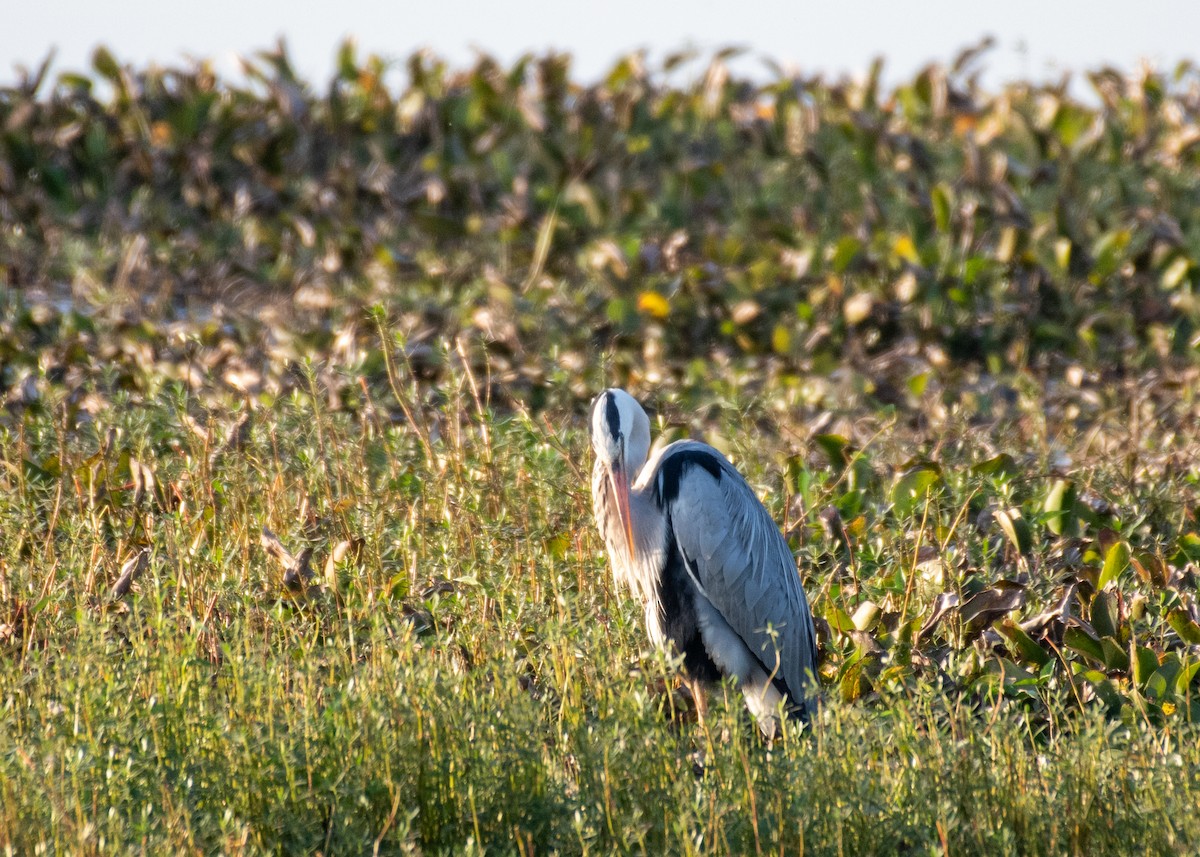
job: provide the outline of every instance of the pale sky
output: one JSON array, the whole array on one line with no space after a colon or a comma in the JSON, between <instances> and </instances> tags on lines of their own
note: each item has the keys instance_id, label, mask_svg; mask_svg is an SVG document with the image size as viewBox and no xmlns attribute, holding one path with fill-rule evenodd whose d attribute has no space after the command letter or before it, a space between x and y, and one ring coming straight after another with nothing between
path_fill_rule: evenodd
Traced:
<instances>
[{"instance_id":1,"label":"pale sky","mask_svg":"<svg viewBox=\"0 0 1200 857\"><path fill-rule=\"evenodd\" d=\"M0 85L13 79L15 65L34 66L57 45L56 71L84 69L96 44L105 43L121 62L170 64L187 55L211 57L225 74L235 72L235 56L273 45L279 36L286 36L294 62L309 81L323 85L331 76L336 48L344 36L355 36L360 50L399 60L426 46L460 66L470 62L477 47L508 63L524 52L556 48L573 53L577 78L595 80L623 53L647 47L651 60L688 45L705 51L731 44L749 49L737 68L752 73L764 67L758 58L769 57L806 73L862 74L875 56L885 56L888 81L904 80L930 60L948 61L963 47L990 33L998 42L987 58L985 81L990 87L1011 78L1057 79L1064 70L1083 70L1109 64L1130 72L1146 59L1164 71L1199 52L1200 4L1197 0L1008 0L986 3L958 0L786 2L782 0L693 0L689 2L530 0L392 2L291 0L210 0L200 3L170 0L7 0L0 25Z\"/></svg>"}]
</instances>

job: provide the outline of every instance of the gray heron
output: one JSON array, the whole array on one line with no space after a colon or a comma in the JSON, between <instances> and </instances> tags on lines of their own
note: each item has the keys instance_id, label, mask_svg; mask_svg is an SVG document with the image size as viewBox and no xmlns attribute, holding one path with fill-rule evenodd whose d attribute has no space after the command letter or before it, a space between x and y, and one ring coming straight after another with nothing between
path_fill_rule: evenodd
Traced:
<instances>
[{"instance_id":1,"label":"gray heron","mask_svg":"<svg viewBox=\"0 0 1200 857\"><path fill-rule=\"evenodd\" d=\"M652 643L682 658L684 670L695 686L732 678L742 691L748 708L767 738L774 736L781 708L807 719L807 707L815 698L816 646L813 620L792 553L777 526L740 473L714 447L692 440L675 441L648 458L651 446L649 419L640 404L623 389L607 389L594 400L590 414L590 434L595 457L592 485L594 512L616 581L631 591L644 608L646 627ZM697 708L703 717L703 698L697 690Z\"/></svg>"}]
</instances>

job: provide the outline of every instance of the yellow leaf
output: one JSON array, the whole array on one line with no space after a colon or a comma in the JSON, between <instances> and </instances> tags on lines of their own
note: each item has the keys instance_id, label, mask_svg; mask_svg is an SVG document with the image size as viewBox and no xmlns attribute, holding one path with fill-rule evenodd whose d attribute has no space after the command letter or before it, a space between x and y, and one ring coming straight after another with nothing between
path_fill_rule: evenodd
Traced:
<instances>
[{"instance_id":1,"label":"yellow leaf","mask_svg":"<svg viewBox=\"0 0 1200 857\"><path fill-rule=\"evenodd\" d=\"M1065 271L1069 268L1072 246L1070 239L1064 237L1060 237L1054 243L1054 253L1056 262L1061 270Z\"/></svg>"},{"instance_id":2,"label":"yellow leaf","mask_svg":"<svg viewBox=\"0 0 1200 857\"><path fill-rule=\"evenodd\" d=\"M164 146L171 142L172 134L172 129L170 125L163 121L155 121L151 127L151 139L153 143L158 146Z\"/></svg>"},{"instance_id":3,"label":"yellow leaf","mask_svg":"<svg viewBox=\"0 0 1200 857\"><path fill-rule=\"evenodd\" d=\"M920 258L913 241L910 236L901 236L894 241L893 248L894 253L900 258L908 262L915 264L919 262Z\"/></svg>"},{"instance_id":4,"label":"yellow leaf","mask_svg":"<svg viewBox=\"0 0 1200 857\"><path fill-rule=\"evenodd\" d=\"M669 312L669 305L667 299L655 292L649 291L645 291L639 294L637 306L639 310L659 319L666 318Z\"/></svg>"},{"instance_id":5,"label":"yellow leaf","mask_svg":"<svg viewBox=\"0 0 1200 857\"><path fill-rule=\"evenodd\" d=\"M772 335L772 347L775 352L781 354L788 354L791 344L791 337L788 328L781 324L777 324L774 329Z\"/></svg>"}]
</instances>

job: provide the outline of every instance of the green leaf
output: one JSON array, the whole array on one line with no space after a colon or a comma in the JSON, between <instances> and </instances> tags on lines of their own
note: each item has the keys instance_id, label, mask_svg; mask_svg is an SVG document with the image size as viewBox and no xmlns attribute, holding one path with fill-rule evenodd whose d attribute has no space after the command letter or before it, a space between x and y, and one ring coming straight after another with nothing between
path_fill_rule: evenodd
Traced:
<instances>
[{"instance_id":1,"label":"green leaf","mask_svg":"<svg viewBox=\"0 0 1200 857\"><path fill-rule=\"evenodd\" d=\"M1047 514L1046 525L1049 530L1056 535L1062 535L1072 520L1071 512L1075 502L1075 491L1072 481L1064 479L1058 479L1053 484L1044 501L1043 510Z\"/></svg>"},{"instance_id":2,"label":"green leaf","mask_svg":"<svg viewBox=\"0 0 1200 857\"><path fill-rule=\"evenodd\" d=\"M862 245L860 241L852 236L846 235L839 240L835 248L831 261L831 265L836 273L842 273L854 261L861 249Z\"/></svg>"},{"instance_id":3,"label":"green leaf","mask_svg":"<svg viewBox=\"0 0 1200 857\"><path fill-rule=\"evenodd\" d=\"M1098 641L1077 626L1073 626L1066 629L1063 636L1063 643L1070 649L1099 663L1105 663L1104 650Z\"/></svg>"},{"instance_id":4,"label":"green leaf","mask_svg":"<svg viewBox=\"0 0 1200 857\"><path fill-rule=\"evenodd\" d=\"M1200 562L1200 535L1193 532L1189 532L1180 536L1178 542L1179 551L1183 556L1185 561Z\"/></svg>"},{"instance_id":5,"label":"green leaf","mask_svg":"<svg viewBox=\"0 0 1200 857\"><path fill-rule=\"evenodd\" d=\"M337 62L338 76L345 81L355 81L358 77L359 71L355 55L355 42L351 39L344 39L337 52Z\"/></svg>"},{"instance_id":6,"label":"green leaf","mask_svg":"<svg viewBox=\"0 0 1200 857\"><path fill-rule=\"evenodd\" d=\"M932 466L922 466L909 471L898 480L892 491L892 502L896 515L901 518L908 517L918 505L941 480L940 471Z\"/></svg>"},{"instance_id":7,"label":"green leaf","mask_svg":"<svg viewBox=\"0 0 1200 857\"><path fill-rule=\"evenodd\" d=\"M1133 669L1132 678L1137 687L1144 689L1147 681L1159 668L1158 657L1152 649L1141 645L1133 644L1133 654L1132 663Z\"/></svg>"},{"instance_id":8,"label":"green leaf","mask_svg":"<svg viewBox=\"0 0 1200 857\"><path fill-rule=\"evenodd\" d=\"M825 612L825 619L834 631L845 634L855 630L855 624L851 616L839 608L833 605L829 605Z\"/></svg>"},{"instance_id":9,"label":"green leaf","mask_svg":"<svg viewBox=\"0 0 1200 857\"><path fill-rule=\"evenodd\" d=\"M864 658L855 662L848 667L842 677L839 685L843 702L853 702L860 698L871 690L871 684L866 669L869 660Z\"/></svg>"},{"instance_id":10,"label":"green leaf","mask_svg":"<svg viewBox=\"0 0 1200 857\"><path fill-rule=\"evenodd\" d=\"M1036 641L1018 625L1011 620L1007 619L996 626L997 630L1011 642L1022 660L1040 667L1051 661L1051 655Z\"/></svg>"},{"instance_id":11,"label":"green leaf","mask_svg":"<svg viewBox=\"0 0 1200 857\"><path fill-rule=\"evenodd\" d=\"M619 298L615 298L607 302L606 309L606 314L609 320L616 324L623 323L631 314L630 305L626 300Z\"/></svg>"},{"instance_id":12,"label":"green leaf","mask_svg":"<svg viewBox=\"0 0 1200 857\"><path fill-rule=\"evenodd\" d=\"M114 83L120 85L121 81L121 69L111 52L102 45L93 50L92 63L96 71L105 78Z\"/></svg>"},{"instance_id":13,"label":"green leaf","mask_svg":"<svg viewBox=\"0 0 1200 857\"><path fill-rule=\"evenodd\" d=\"M1004 693L1010 696L1022 696L1033 699L1038 699L1037 687L1040 683L1036 676L1006 658L995 658L987 662L984 668L984 673L999 676Z\"/></svg>"},{"instance_id":14,"label":"green leaf","mask_svg":"<svg viewBox=\"0 0 1200 857\"><path fill-rule=\"evenodd\" d=\"M1112 637L1103 637L1100 642L1104 656L1103 661L1110 671L1128 672L1130 668L1130 659L1129 652Z\"/></svg>"},{"instance_id":15,"label":"green leaf","mask_svg":"<svg viewBox=\"0 0 1200 857\"><path fill-rule=\"evenodd\" d=\"M1176 608L1168 613L1167 619L1170 626L1184 641L1190 644L1200 644L1200 626L1195 623L1184 609Z\"/></svg>"},{"instance_id":16,"label":"green leaf","mask_svg":"<svg viewBox=\"0 0 1200 857\"><path fill-rule=\"evenodd\" d=\"M90 93L94 84L91 79L83 75L69 72L64 72L58 76L58 82L60 86L78 90L85 93Z\"/></svg>"},{"instance_id":17,"label":"green leaf","mask_svg":"<svg viewBox=\"0 0 1200 857\"><path fill-rule=\"evenodd\" d=\"M1172 696L1183 666L1177 654L1172 652L1165 656L1162 663L1150 676L1144 689L1148 694L1150 686L1161 687L1155 697L1159 699Z\"/></svg>"},{"instance_id":18,"label":"green leaf","mask_svg":"<svg viewBox=\"0 0 1200 857\"><path fill-rule=\"evenodd\" d=\"M1168 696L1169 686L1165 678L1156 671L1149 679L1143 689L1144 694L1149 698L1161 701Z\"/></svg>"},{"instance_id":19,"label":"green leaf","mask_svg":"<svg viewBox=\"0 0 1200 857\"><path fill-rule=\"evenodd\" d=\"M1162 271L1161 283L1164 289L1171 290L1179 287L1188 273L1191 263L1187 256L1180 254Z\"/></svg>"},{"instance_id":20,"label":"green leaf","mask_svg":"<svg viewBox=\"0 0 1200 857\"><path fill-rule=\"evenodd\" d=\"M1096 670L1089 670L1082 674L1089 681L1095 694L1104 704L1107 711L1110 715L1118 712L1125 703L1125 698L1114 682L1103 673Z\"/></svg>"},{"instance_id":21,"label":"green leaf","mask_svg":"<svg viewBox=\"0 0 1200 857\"><path fill-rule=\"evenodd\" d=\"M933 210L935 223L939 232L947 232L950 228L952 190L944 183L939 183L931 190L931 206Z\"/></svg>"},{"instance_id":22,"label":"green leaf","mask_svg":"<svg viewBox=\"0 0 1200 857\"><path fill-rule=\"evenodd\" d=\"M814 441L823 451L833 466L844 467L850 460L850 443L844 436L833 434L821 434L814 437Z\"/></svg>"},{"instance_id":23,"label":"green leaf","mask_svg":"<svg viewBox=\"0 0 1200 857\"><path fill-rule=\"evenodd\" d=\"M1028 522L1022 517L1019 508L997 510L994 515L996 522L1019 554L1024 556L1032 549L1032 535Z\"/></svg>"},{"instance_id":24,"label":"green leaf","mask_svg":"<svg viewBox=\"0 0 1200 857\"><path fill-rule=\"evenodd\" d=\"M1012 476L1017 474L1019 470L1013 457L1007 453L1002 453L990 459L972 466L971 471L976 474L983 475L999 475Z\"/></svg>"},{"instance_id":25,"label":"green leaf","mask_svg":"<svg viewBox=\"0 0 1200 857\"><path fill-rule=\"evenodd\" d=\"M1126 229L1117 229L1107 233L1099 239L1093 249L1094 264L1089 278L1092 282L1097 283L1112 275L1117 269L1124 257L1124 252L1130 241L1131 237L1130 231Z\"/></svg>"},{"instance_id":26,"label":"green leaf","mask_svg":"<svg viewBox=\"0 0 1200 857\"><path fill-rule=\"evenodd\" d=\"M1108 549L1097 585L1101 589L1105 588L1109 583L1114 582L1119 575L1129 567L1130 553L1128 545L1123 541L1118 541Z\"/></svg>"},{"instance_id":27,"label":"green leaf","mask_svg":"<svg viewBox=\"0 0 1200 857\"><path fill-rule=\"evenodd\" d=\"M1175 689L1177 694L1184 696L1189 693L1190 686L1200 669L1200 659L1196 659L1181 663L1175 682Z\"/></svg>"},{"instance_id":28,"label":"green leaf","mask_svg":"<svg viewBox=\"0 0 1200 857\"><path fill-rule=\"evenodd\" d=\"M1119 619L1116 598L1110 593L1101 591L1095 594L1091 605L1090 618L1092 626L1101 638L1106 637L1119 638Z\"/></svg>"},{"instance_id":29,"label":"green leaf","mask_svg":"<svg viewBox=\"0 0 1200 857\"><path fill-rule=\"evenodd\" d=\"M1054 253L1056 264L1063 273L1069 269L1072 246L1070 239L1065 237L1060 237L1054 243Z\"/></svg>"}]
</instances>

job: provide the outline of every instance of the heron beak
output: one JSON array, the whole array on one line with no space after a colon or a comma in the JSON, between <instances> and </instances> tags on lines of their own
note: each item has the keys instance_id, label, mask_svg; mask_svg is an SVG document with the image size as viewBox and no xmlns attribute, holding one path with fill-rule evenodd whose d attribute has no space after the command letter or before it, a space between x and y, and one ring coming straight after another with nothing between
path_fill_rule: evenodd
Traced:
<instances>
[{"instance_id":1,"label":"heron beak","mask_svg":"<svg viewBox=\"0 0 1200 857\"><path fill-rule=\"evenodd\" d=\"M628 554L631 559L634 555L634 538L630 508L630 491L628 479L625 471L623 459L618 459L611 464L609 469L613 490L616 500L618 513L627 542Z\"/></svg>"}]
</instances>

